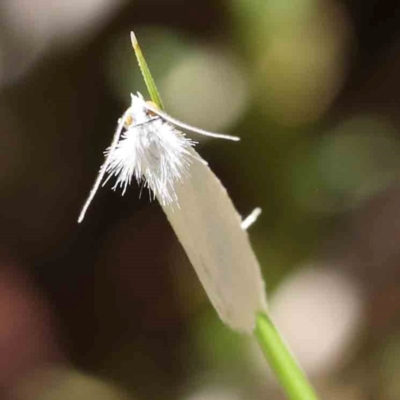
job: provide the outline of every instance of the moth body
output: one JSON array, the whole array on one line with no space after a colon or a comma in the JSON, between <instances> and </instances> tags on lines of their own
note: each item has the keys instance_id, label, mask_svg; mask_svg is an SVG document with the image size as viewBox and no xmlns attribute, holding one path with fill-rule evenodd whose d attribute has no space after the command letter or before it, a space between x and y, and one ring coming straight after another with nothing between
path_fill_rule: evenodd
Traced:
<instances>
[{"instance_id":1,"label":"moth body","mask_svg":"<svg viewBox=\"0 0 400 400\"><path fill-rule=\"evenodd\" d=\"M121 136L115 149L109 148L105 153L110 156L106 170L109 175L103 186L111 177L115 176L116 180L113 188L122 187L124 193L134 177L139 185L149 188L153 196L157 196L161 201L163 205L176 201L176 195L174 189L176 181L183 181L187 175L189 166L194 160L188 149L194 146L195 142L187 137L168 122L148 111L144 106L144 100L137 96L132 96L132 103L130 115L131 122Z\"/></svg>"}]
</instances>

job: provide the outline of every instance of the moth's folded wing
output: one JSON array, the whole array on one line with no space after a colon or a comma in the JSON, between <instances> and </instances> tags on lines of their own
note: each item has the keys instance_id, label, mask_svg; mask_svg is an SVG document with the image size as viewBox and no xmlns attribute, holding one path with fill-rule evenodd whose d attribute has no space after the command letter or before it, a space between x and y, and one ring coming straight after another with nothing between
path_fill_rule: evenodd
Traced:
<instances>
[{"instance_id":1,"label":"moth's folded wing","mask_svg":"<svg viewBox=\"0 0 400 400\"><path fill-rule=\"evenodd\" d=\"M195 159L190 168L190 176L176 186L179 208L174 204L162 207L166 214L175 232L197 273L207 294L222 320L232 328L247 333L251 333L255 326L256 313L266 309L266 302L265 289L259 265L250 244L247 232L241 228L241 219L224 187L208 166ZM195 157L201 158L196 152Z\"/></svg>"}]
</instances>

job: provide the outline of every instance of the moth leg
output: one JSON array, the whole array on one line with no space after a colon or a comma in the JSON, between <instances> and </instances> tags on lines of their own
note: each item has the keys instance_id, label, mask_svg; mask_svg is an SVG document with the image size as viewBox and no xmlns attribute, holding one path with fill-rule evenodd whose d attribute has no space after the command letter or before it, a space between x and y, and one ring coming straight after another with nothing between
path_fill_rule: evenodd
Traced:
<instances>
[{"instance_id":1,"label":"moth leg","mask_svg":"<svg viewBox=\"0 0 400 400\"><path fill-rule=\"evenodd\" d=\"M257 207L245 218L243 219L241 223L241 227L243 230L247 230L251 225L253 225L261 214L262 211L261 208Z\"/></svg>"}]
</instances>

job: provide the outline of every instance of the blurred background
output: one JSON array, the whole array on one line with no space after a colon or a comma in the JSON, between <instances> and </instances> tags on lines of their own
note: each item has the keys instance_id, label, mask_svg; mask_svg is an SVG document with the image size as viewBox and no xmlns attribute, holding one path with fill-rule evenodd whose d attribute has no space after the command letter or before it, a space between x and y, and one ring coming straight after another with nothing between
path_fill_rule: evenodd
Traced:
<instances>
[{"instance_id":1,"label":"blurred background","mask_svg":"<svg viewBox=\"0 0 400 400\"><path fill-rule=\"evenodd\" d=\"M201 2L137 0L1 0L0 11L0 398L8 400L154 399L177 400L279 400L284 398L253 340L231 332L218 319L160 207L133 184L124 197L106 187L99 192L82 225L77 224L78 213L95 178L118 119L129 104L131 92L140 91L147 96L130 44L129 31L135 31L170 115L205 129L241 136L242 142L235 144L199 137L198 150L227 188L240 213L245 216L258 205L264 212L249 232L266 281L272 316L323 399L364 400L396 400L400 398L400 11L398 2L338 0L205 0Z\"/></svg>"}]
</instances>

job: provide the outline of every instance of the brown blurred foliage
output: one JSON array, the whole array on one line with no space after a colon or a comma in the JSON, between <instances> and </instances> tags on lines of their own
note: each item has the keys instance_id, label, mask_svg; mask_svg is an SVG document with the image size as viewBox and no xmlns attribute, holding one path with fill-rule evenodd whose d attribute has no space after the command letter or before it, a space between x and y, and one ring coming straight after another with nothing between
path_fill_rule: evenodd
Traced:
<instances>
[{"instance_id":1,"label":"brown blurred foliage","mask_svg":"<svg viewBox=\"0 0 400 400\"><path fill-rule=\"evenodd\" d=\"M161 39L172 31L185 45L166 47L154 56L150 47L141 46L153 57L165 57L152 64L161 78L184 56L189 58L190 43L210 44L236 55L227 61L239 59L238 82L247 88L234 93L248 96L227 130L244 138L237 150L209 142L199 148L226 186L242 215L261 205L264 215L251 232L271 294L294 272L314 258L323 266L332 264L355 280L363 292L364 321L342 362L328 374L317 374L312 379L324 398L393 400L399 398L400 308L400 196L398 179L400 78L399 7L391 2L316 1L274 1L264 9L259 0L207 1L192 3L176 0L162 2L89 0L68 2L69 7L47 0L7 0L0 7L0 222L0 388L2 398L72 398L85 392L85 398L158 398L187 398L205 380L238 389L238 398L248 398L280 399L282 395L272 382L265 383L237 349L241 340L219 325L184 254L158 205L133 185L124 198L107 187L99 192L83 224L76 224L77 215L101 163L103 150L108 146L116 122L129 100L129 92L138 90L122 77L125 60L115 56L121 45L129 50L129 30L143 29L143 43L151 42L152 28ZM205 84L223 79L224 74L211 76L213 58L204 58L203 76L191 76L189 66L185 81L180 82L183 102L190 101L192 87L207 89L216 98L219 89ZM361 115L364 122L345 131L342 124ZM108 76L110 67L121 78L117 84ZM208 98L196 98L198 115ZM125 390L123 395L108 386L108 381ZM123 100L118 97L118 85L126 87ZM179 98L180 94L173 89L166 96ZM133 55L125 61L135 70Z\"/></svg>"}]
</instances>

